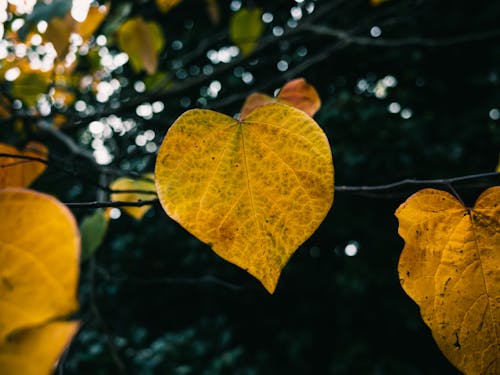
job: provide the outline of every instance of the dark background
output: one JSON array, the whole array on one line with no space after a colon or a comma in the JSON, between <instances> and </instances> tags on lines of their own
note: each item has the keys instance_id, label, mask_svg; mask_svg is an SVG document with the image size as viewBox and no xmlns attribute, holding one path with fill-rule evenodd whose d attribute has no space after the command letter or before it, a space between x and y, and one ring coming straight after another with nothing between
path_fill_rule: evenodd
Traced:
<instances>
[{"instance_id":1,"label":"dark background","mask_svg":"<svg viewBox=\"0 0 500 375\"><path fill-rule=\"evenodd\" d=\"M110 340L128 374L458 374L438 349L416 306L400 287L396 265L404 243L398 236L394 210L412 193L423 187L449 188L437 185L407 186L370 193L336 192L332 210L318 230L297 251L284 270L274 295L269 295L259 282L232 264L225 262L168 217L157 203L140 222L125 215L111 222L105 241L92 260L82 263L80 290L82 329L61 361L60 374L106 374L121 373L110 351ZM500 27L500 2L420 1L393 0L374 7L368 0L332 1L243 1L243 6L257 6L274 15L254 55L216 66L210 77L189 68L210 65L206 51L231 45L227 32L231 10L238 2L218 1L222 18L217 26L210 22L204 1L186 0L166 15L159 13L153 1L135 1L130 14L158 21L163 27L167 42L159 67L172 77L173 89L164 93L137 94L129 85L114 97L121 105L115 109L96 102L91 93L83 92L79 96L102 112L137 120L140 130L154 129L158 145L173 121L187 108L204 107L232 115L238 112L245 97L255 90L271 93L292 78L303 77L316 87L324 103L315 118L330 140L334 160L336 185L377 185L409 178L442 178L494 171L498 161L500 131L495 108L500 108ZM96 191L79 177L95 178L96 170L82 159L68 157L66 149L42 134L35 134L80 174L74 179L51 167L34 187L57 195L63 202L95 201ZM124 137L116 137L110 147L116 156L113 166L137 172L153 171L155 156L133 146L134 132ZM498 177L453 185L469 207L484 188L498 183ZM166 109L146 122L134 113L142 95L146 101L163 100ZM81 118L72 108L67 110L75 124L66 131L77 141L92 118ZM307 22L348 33L339 38L300 28ZM286 26L292 6L302 7L304 16L293 30ZM398 82L377 98L375 88L388 75ZM223 86L217 98L206 97L206 88L214 78ZM132 82L145 77L133 73L128 65L114 74ZM349 258L343 250L352 240L359 244L359 253ZM392 102L412 111L410 117L387 110ZM238 66L255 77L251 84L242 83ZM272 27L283 26L286 33L280 37L273 36ZM282 72L275 66L280 59L288 62L288 71ZM79 219L93 212L89 209L73 209ZM369 35L374 25L383 31L377 39ZM110 19L118 7L127 2L113 1ZM183 49L171 48L177 39L183 43ZM312 4L316 7L310 16L305 9ZM108 47L116 49L111 35ZM84 57L79 69L87 69Z\"/></svg>"}]
</instances>

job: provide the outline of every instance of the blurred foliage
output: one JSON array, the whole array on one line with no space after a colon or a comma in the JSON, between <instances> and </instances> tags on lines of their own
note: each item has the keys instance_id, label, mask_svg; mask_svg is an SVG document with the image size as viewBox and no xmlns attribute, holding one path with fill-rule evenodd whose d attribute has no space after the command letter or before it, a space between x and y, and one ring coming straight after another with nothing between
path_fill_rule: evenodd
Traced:
<instances>
[{"instance_id":1,"label":"blurred foliage","mask_svg":"<svg viewBox=\"0 0 500 375\"><path fill-rule=\"evenodd\" d=\"M375 3L368 0L218 2L220 22L215 25L207 14L209 2L185 0L165 13L159 11L155 1L113 1L106 18L89 41L68 49L75 57L63 68L53 70L47 90L45 78L27 81L41 92L34 102L31 87L25 100L16 91L16 82L3 79L18 48L4 42L18 38L11 32L17 18L26 19L28 44L38 22L60 14L27 16L20 13L6 21L1 57L0 140L19 147L31 138L43 142L50 150L51 164L33 188L56 195L63 202L96 201L96 182L106 186L118 176L102 172L102 165L136 176L153 170L157 146L174 120L188 108L203 107L235 115L248 95L257 91L271 94L287 81L302 76L317 89L324 104L315 117L327 134L333 149L337 185L368 185L388 183L406 178L441 178L496 170L499 149L500 51L498 28L500 3L437 2L430 0L395 0ZM245 272L225 262L167 217L157 204L139 222L123 214L110 222L107 235L91 262L82 263L79 318L84 326L59 364L64 374L116 374L116 364L109 352L109 337L131 374L457 374L438 350L415 305L399 286L396 264L404 243L397 235L394 209L417 188L403 187L374 195L337 192L332 210L317 232L295 253L283 274L273 297ZM136 73L118 47L117 31L122 23L135 16L159 24L167 45L159 52L156 83L143 72ZM254 52L243 59L228 37L229 20L236 11L249 6L261 8L265 30ZM95 164L73 152L39 124L47 124L67 135L98 160ZM469 206L486 185L498 183L498 179L454 186ZM310 24L342 31L359 40L341 39L300 26L315 15ZM53 100L55 88L64 88L76 96L70 100ZM359 246L356 256L347 256L344 248L354 240ZM72 209L79 220L94 212L91 208ZM93 304L98 307L106 328L93 313ZM400 41L386 47L375 43L385 40ZM19 68L22 77L33 72Z\"/></svg>"}]
</instances>

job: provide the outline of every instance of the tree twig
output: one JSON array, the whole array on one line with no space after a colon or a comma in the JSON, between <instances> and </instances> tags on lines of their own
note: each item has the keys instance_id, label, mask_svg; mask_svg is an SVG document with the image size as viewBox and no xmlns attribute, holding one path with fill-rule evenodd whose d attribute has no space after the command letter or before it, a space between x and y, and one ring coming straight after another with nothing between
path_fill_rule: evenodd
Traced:
<instances>
[{"instance_id":1,"label":"tree twig","mask_svg":"<svg viewBox=\"0 0 500 375\"><path fill-rule=\"evenodd\" d=\"M407 179L387 184L379 185L356 186L342 185L335 186L335 192L353 192L355 193L364 192L384 191L407 185L449 185L464 181L485 178L496 177L500 176L500 172L487 172L485 173L481 173L463 176L441 179ZM136 202L118 201L105 201L83 202L75 202L63 203L69 207L80 208L92 208L115 207L138 207L155 204L160 201L157 199L153 199L149 200L141 200Z\"/></svg>"},{"instance_id":2,"label":"tree twig","mask_svg":"<svg viewBox=\"0 0 500 375\"><path fill-rule=\"evenodd\" d=\"M66 206L74 208L96 208L115 207L119 208L120 207L140 207L149 205L153 205L159 201L158 199L152 199L150 200L142 200L134 202L120 201L104 201L82 202L72 202L64 203Z\"/></svg>"},{"instance_id":3,"label":"tree twig","mask_svg":"<svg viewBox=\"0 0 500 375\"><path fill-rule=\"evenodd\" d=\"M407 179L387 184L380 185L358 186L354 186L340 185L335 187L335 191L342 192L352 192L375 191L388 190L396 188L401 186L408 185L431 185L435 184L442 185L447 185L463 181L483 178L487 178L496 176L500 176L500 172L487 172L485 173L481 173L470 175L456 177L443 179L424 179L420 180L416 179Z\"/></svg>"},{"instance_id":4,"label":"tree twig","mask_svg":"<svg viewBox=\"0 0 500 375\"><path fill-rule=\"evenodd\" d=\"M120 277L111 275L104 267L97 266L97 270L106 281L121 282L125 282L144 285L161 284L193 285L208 284L217 285L229 290L236 291L244 289L244 286L234 284L210 275L206 275L199 277L168 277L150 278L146 279L128 276L126 277Z\"/></svg>"},{"instance_id":5,"label":"tree twig","mask_svg":"<svg viewBox=\"0 0 500 375\"><path fill-rule=\"evenodd\" d=\"M303 29L318 35L333 37L344 41L349 44L355 44L364 46L385 47L421 46L430 47L441 47L467 43L491 39L500 37L500 29L483 32L473 33L444 38L417 37L397 38L373 38L369 37L352 35L345 30L337 29L322 25L309 24L303 25Z\"/></svg>"}]
</instances>

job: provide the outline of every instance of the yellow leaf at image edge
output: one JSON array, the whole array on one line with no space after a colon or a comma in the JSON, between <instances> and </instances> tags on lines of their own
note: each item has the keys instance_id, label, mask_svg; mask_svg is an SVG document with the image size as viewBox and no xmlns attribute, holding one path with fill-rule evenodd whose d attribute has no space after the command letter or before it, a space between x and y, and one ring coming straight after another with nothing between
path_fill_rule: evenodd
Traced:
<instances>
[{"instance_id":1,"label":"yellow leaf at image edge","mask_svg":"<svg viewBox=\"0 0 500 375\"><path fill-rule=\"evenodd\" d=\"M149 173L142 175L143 179L133 179L125 177L116 180L109 186L113 190L142 190L149 191L153 193L155 192L155 185L153 181L154 177L153 173ZM111 193L111 200L116 201L137 202L143 200L150 200L154 198L155 194L127 193ZM125 212L139 221L152 206L146 205L145 206L135 207L121 207Z\"/></svg>"},{"instance_id":2,"label":"yellow leaf at image edge","mask_svg":"<svg viewBox=\"0 0 500 375\"><path fill-rule=\"evenodd\" d=\"M40 161L35 161L13 157L0 156L0 188L11 187L27 187L33 183L46 169L46 164ZM29 142L23 151L21 151L10 145L0 143L0 153L32 157L43 159L47 159L48 153L48 149L43 145L37 142Z\"/></svg>"},{"instance_id":3,"label":"yellow leaf at image edge","mask_svg":"<svg viewBox=\"0 0 500 375\"><path fill-rule=\"evenodd\" d=\"M155 171L155 179L159 199L167 214L203 242L208 243L219 256L246 270L260 281L270 293L274 292L281 271L293 253L318 227L328 212L333 201L333 167L330 147L327 138L315 121L302 111L282 104L269 104L256 109L242 122L228 116L207 110L191 110L179 117L169 130L159 150Z\"/></svg>"},{"instance_id":4,"label":"yellow leaf at image edge","mask_svg":"<svg viewBox=\"0 0 500 375\"><path fill-rule=\"evenodd\" d=\"M497 375L500 371L500 223L500 186L495 186L483 192L472 209L468 210L455 198L447 192L431 189L425 189L416 193L398 208L396 215L399 220L399 234L405 241L405 246L401 255L398 268L401 284L406 293L419 305L422 318L430 328L436 342L443 353L453 365L466 374Z\"/></svg>"},{"instance_id":5,"label":"yellow leaf at image edge","mask_svg":"<svg viewBox=\"0 0 500 375\"><path fill-rule=\"evenodd\" d=\"M42 326L21 331L12 336L9 340L0 345L0 373L3 375L47 375L52 374L54 370L59 358L77 332L79 326L79 322L63 322L62 321L48 323Z\"/></svg>"},{"instance_id":6,"label":"yellow leaf at image edge","mask_svg":"<svg viewBox=\"0 0 500 375\"><path fill-rule=\"evenodd\" d=\"M75 311L78 307L76 292L79 272L80 238L76 222L70 211L62 204L54 198L45 194L22 188L8 188L0 190L0 217L4 218L0 227L0 296L0 343L4 342L7 336L18 330L38 325L55 318L65 316Z\"/></svg>"}]
</instances>

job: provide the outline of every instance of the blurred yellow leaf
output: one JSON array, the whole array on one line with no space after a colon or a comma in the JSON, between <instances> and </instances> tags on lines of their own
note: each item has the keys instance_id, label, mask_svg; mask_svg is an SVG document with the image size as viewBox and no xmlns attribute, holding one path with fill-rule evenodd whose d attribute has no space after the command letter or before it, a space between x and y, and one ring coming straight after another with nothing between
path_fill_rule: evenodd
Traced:
<instances>
[{"instance_id":1,"label":"blurred yellow leaf","mask_svg":"<svg viewBox=\"0 0 500 375\"><path fill-rule=\"evenodd\" d=\"M109 186L113 190L136 190L147 191L154 193L155 191L155 185L153 181L154 176L151 172L146 174L142 175L142 179L133 179L125 177L116 180ZM146 194L137 192L128 192L124 193L115 193L111 194L111 200L116 201L137 202L143 200L150 200L156 197L154 194ZM151 207L146 205L139 207L123 207L122 209L131 216L138 220L140 220Z\"/></svg>"},{"instance_id":2,"label":"blurred yellow leaf","mask_svg":"<svg viewBox=\"0 0 500 375\"><path fill-rule=\"evenodd\" d=\"M49 23L46 31L43 36L45 41L52 43L57 53L59 59L63 60L68 51L70 41L69 40L71 34L73 30L73 23L75 22L71 16L68 13L65 18L61 18L57 17L52 18Z\"/></svg>"},{"instance_id":3,"label":"blurred yellow leaf","mask_svg":"<svg viewBox=\"0 0 500 375\"><path fill-rule=\"evenodd\" d=\"M299 109L312 116L318 111L321 106L321 101L316 89L302 78L299 78L288 82L282 87L277 97L276 98L260 93L251 94L246 100L241 110L240 118L243 119L256 108L263 105L273 103L280 103L289 105Z\"/></svg>"},{"instance_id":4,"label":"blurred yellow leaf","mask_svg":"<svg viewBox=\"0 0 500 375\"><path fill-rule=\"evenodd\" d=\"M76 293L79 271L80 239L75 219L67 208L53 197L27 189L17 188L0 189L0 210L2 217L7 218L0 227L0 296L0 343L5 343L8 336L17 331L45 323L55 318L70 314L78 308Z\"/></svg>"},{"instance_id":5,"label":"blurred yellow leaf","mask_svg":"<svg viewBox=\"0 0 500 375\"><path fill-rule=\"evenodd\" d=\"M73 31L81 36L84 41L90 39L102 23L106 17L109 11L110 7L110 3L109 2L104 5L95 5L90 7L86 18L83 22L79 22L75 21L74 24Z\"/></svg>"},{"instance_id":6,"label":"blurred yellow leaf","mask_svg":"<svg viewBox=\"0 0 500 375\"><path fill-rule=\"evenodd\" d=\"M179 4L183 0L155 0L158 8L162 13L166 13L167 12L171 9Z\"/></svg>"},{"instance_id":7,"label":"blurred yellow leaf","mask_svg":"<svg viewBox=\"0 0 500 375\"><path fill-rule=\"evenodd\" d=\"M169 130L160 148L156 164L155 177L159 199L167 214L203 242L208 243L218 255L246 270L260 281L270 293L274 292L281 271L293 253L317 228L329 210L333 200L333 167L330 147L326 136L313 119L300 110L280 104L271 104L256 108L243 122L210 110L191 110L179 117Z\"/></svg>"},{"instance_id":8,"label":"blurred yellow leaf","mask_svg":"<svg viewBox=\"0 0 500 375\"><path fill-rule=\"evenodd\" d=\"M7 342L0 343L0 373L3 375L47 375L52 374L54 369L61 354L66 348L77 331L79 326L79 322L53 322L37 327L23 330L11 336Z\"/></svg>"},{"instance_id":9,"label":"blurred yellow leaf","mask_svg":"<svg viewBox=\"0 0 500 375\"><path fill-rule=\"evenodd\" d=\"M440 190L426 189L417 192L398 208L396 215L399 220L399 234L405 241L405 246L401 255L398 268L401 284L408 295L419 305L422 318L432 331L433 336L440 349L453 365L466 374L483 374L497 375L500 370L500 232L500 186L495 186L483 192L472 209L468 209L449 193Z\"/></svg>"},{"instance_id":10,"label":"blurred yellow leaf","mask_svg":"<svg viewBox=\"0 0 500 375\"><path fill-rule=\"evenodd\" d=\"M46 164L40 161L35 161L13 157L0 156L0 188L11 187L27 187L44 172L46 168ZM0 144L0 153L39 158L46 160L48 155L48 149L43 145L37 142L29 142L23 151L21 151L14 147L6 144Z\"/></svg>"},{"instance_id":11,"label":"blurred yellow leaf","mask_svg":"<svg viewBox=\"0 0 500 375\"><path fill-rule=\"evenodd\" d=\"M132 67L135 72L139 72L144 69L150 76L156 72L158 65L158 57L159 53L163 48L165 43L162 31L159 25L153 21L146 22L140 17L136 17L128 20L122 24L118 30L118 44L121 50L128 54Z\"/></svg>"},{"instance_id":12,"label":"blurred yellow leaf","mask_svg":"<svg viewBox=\"0 0 500 375\"><path fill-rule=\"evenodd\" d=\"M260 38L264 30L264 25L261 19L262 14L262 10L258 8L251 9L247 8L242 8L231 16L230 23L229 34L231 39L240 49L243 56L247 56L251 54L257 45Z\"/></svg>"},{"instance_id":13,"label":"blurred yellow leaf","mask_svg":"<svg viewBox=\"0 0 500 375\"><path fill-rule=\"evenodd\" d=\"M64 18L54 17L50 20L46 31L43 36L45 41L52 43L57 53L59 59L63 60L68 52L70 41L70 36L72 33L76 33L80 35L85 43L94 33L104 20L109 10L109 3L105 5L94 5L89 8L86 19L81 22L76 21L71 15L69 11Z\"/></svg>"}]
</instances>

